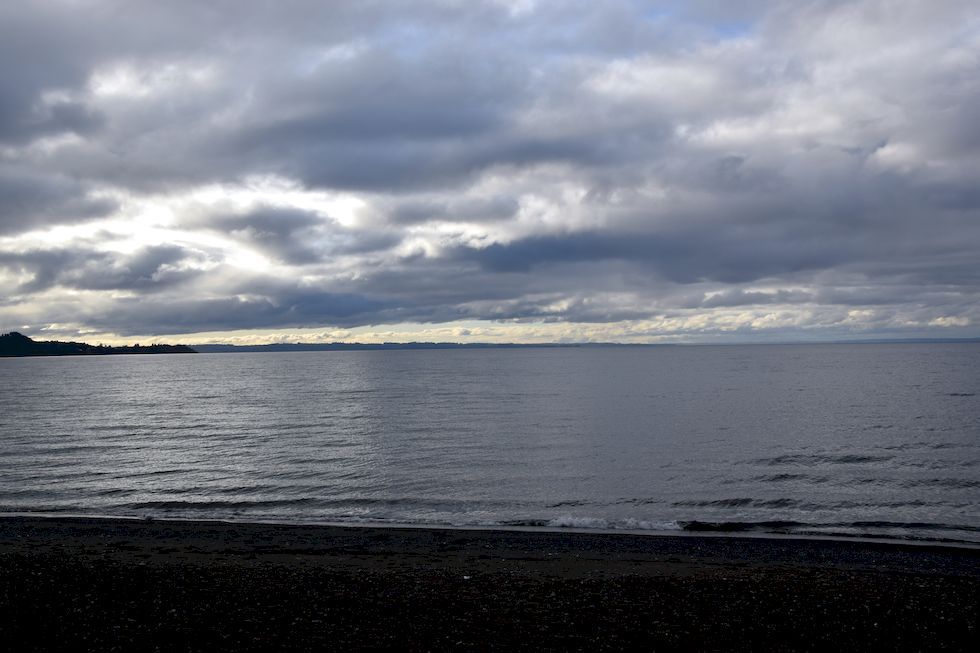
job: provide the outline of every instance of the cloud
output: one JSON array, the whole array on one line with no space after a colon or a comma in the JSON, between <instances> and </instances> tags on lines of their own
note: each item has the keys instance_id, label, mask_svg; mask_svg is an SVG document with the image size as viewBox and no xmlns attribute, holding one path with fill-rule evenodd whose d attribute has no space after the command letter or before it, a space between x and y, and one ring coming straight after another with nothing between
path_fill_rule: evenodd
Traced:
<instances>
[{"instance_id":1,"label":"cloud","mask_svg":"<svg viewBox=\"0 0 980 653\"><path fill-rule=\"evenodd\" d=\"M118 205L111 199L94 196L92 188L71 179L57 175L45 174L41 171L29 171L0 165L0 236L27 231L52 224L69 224L109 215Z\"/></svg>"},{"instance_id":2,"label":"cloud","mask_svg":"<svg viewBox=\"0 0 980 653\"><path fill-rule=\"evenodd\" d=\"M381 306L377 301L357 295L289 289L281 289L275 296L255 295L217 298L170 298L164 303L137 297L114 303L107 311L87 316L86 323L98 329L124 334L143 334L148 323L161 333L180 333L248 328L308 326L327 323L343 326L358 324L360 315L375 315Z\"/></svg>"},{"instance_id":3,"label":"cloud","mask_svg":"<svg viewBox=\"0 0 980 653\"><path fill-rule=\"evenodd\" d=\"M128 255L89 249L71 249L65 248L8 253L0 252L0 266L16 273L29 275L30 279L15 288L15 294L38 292L57 286L81 290L121 290L151 292L179 284L202 273L204 269L194 266L203 263L201 254L173 245L160 245L143 248Z\"/></svg>"},{"instance_id":4,"label":"cloud","mask_svg":"<svg viewBox=\"0 0 980 653\"><path fill-rule=\"evenodd\" d=\"M259 206L245 212L205 217L196 223L222 233L243 244L256 248L277 261L293 265L301 265L324 262L336 257L370 253L391 248L397 245L400 239L398 233L362 232L347 228L330 218L311 211L269 206Z\"/></svg>"},{"instance_id":5,"label":"cloud","mask_svg":"<svg viewBox=\"0 0 980 653\"><path fill-rule=\"evenodd\" d=\"M217 330L499 320L522 324L597 325L630 338L686 333L902 332L977 333L980 241L979 20L971 2L631 2L417 2L410 7L376 2L159 3L63 2L0 7L0 296L7 324L76 323L110 333L153 334Z\"/></svg>"},{"instance_id":6,"label":"cloud","mask_svg":"<svg viewBox=\"0 0 980 653\"><path fill-rule=\"evenodd\" d=\"M392 202L390 207L385 207L386 219L396 225L412 225L434 221L447 222L460 222L489 223L512 219L520 208L518 199L502 195L488 197L424 199Z\"/></svg>"}]
</instances>

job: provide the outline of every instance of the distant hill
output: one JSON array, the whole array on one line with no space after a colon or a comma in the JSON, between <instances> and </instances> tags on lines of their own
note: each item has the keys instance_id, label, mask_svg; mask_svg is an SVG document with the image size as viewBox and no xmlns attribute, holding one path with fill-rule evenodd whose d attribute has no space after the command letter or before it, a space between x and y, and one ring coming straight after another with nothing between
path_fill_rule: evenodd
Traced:
<instances>
[{"instance_id":1,"label":"distant hill","mask_svg":"<svg viewBox=\"0 0 980 653\"><path fill-rule=\"evenodd\" d=\"M194 344L194 349L200 353L283 352L406 350L468 350L491 349L547 349L568 348L591 349L656 348L686 346L723 346L727 345L748 346L836 345L847 344L861 345L880 344L940 344L979 343L980 339L931 338L914 339L884 339L872 340L753 343L749 342L684 344L670 343L490 343L416 342L356 343L279 343L255 345L211 344Z\"/></svg>"},{"instance_id":2,"label":"distant hill","mask_svg":"<svg viewBox=\"0 0 980 653\"><path fill-rule=\"evenodd\" d=\"M337 351L392 350L498 349L587 348L657 347L670 346L661 344L578 343L467 343L433 342L345 343L279 343L259 345L203 344L193 345L199 353L271 352Z\"/></svg>"},{"instance_id":3,"label":"distant hill","mask_svg":"<svg viewBox=\"0 0 980 653\"><path fill-rule=\"evenodd\" d=\"M36 341L18 332L12 332L0 335L0 357L49 356L84 355L144 354L198 353L193 349L184 345L177 345L155 344L145 346L139 345L114 347L75 342L43 341Z\"/></svg>"}]
</instances>

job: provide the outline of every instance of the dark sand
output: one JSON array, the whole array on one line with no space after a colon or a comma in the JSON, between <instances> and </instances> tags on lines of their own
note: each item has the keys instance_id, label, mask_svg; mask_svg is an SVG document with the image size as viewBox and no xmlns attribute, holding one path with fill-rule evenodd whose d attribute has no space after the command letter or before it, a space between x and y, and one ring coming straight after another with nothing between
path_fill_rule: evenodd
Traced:
<instances>
[{"instance_id":1,"label":"dark sand","mask_svg":"<svg viewBox=\"0 0 980 653\"><path fill-rule=\"evenodd\" d=\"M0 520L0 646L9 651L34 649L153 650L345 650L350 648L429 650L464 649L902 649L977 649L980 550L834 541L574 533L319 527L216 523L7 517Z\"/></svg>"}]
</instances>

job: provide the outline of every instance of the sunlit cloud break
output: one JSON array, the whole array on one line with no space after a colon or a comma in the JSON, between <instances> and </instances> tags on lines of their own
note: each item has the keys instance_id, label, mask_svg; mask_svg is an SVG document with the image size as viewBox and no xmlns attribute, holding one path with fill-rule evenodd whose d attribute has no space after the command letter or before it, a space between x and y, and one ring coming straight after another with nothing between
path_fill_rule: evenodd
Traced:
<instances>
[{"instance_id":1,"label":"sunlit cloud break","mask_svg":"<svg viewBox=\"0 0 980 653\"><path fill-rule=\"evenodd\" d=\"M980 336L980 15L969 1L745 2L303 2L133 2L51 1L0 5L0 332L118 342L164 338L177 342L380 341L416 340L510 342L708 342Z\"/></svg>"}]
</instances>

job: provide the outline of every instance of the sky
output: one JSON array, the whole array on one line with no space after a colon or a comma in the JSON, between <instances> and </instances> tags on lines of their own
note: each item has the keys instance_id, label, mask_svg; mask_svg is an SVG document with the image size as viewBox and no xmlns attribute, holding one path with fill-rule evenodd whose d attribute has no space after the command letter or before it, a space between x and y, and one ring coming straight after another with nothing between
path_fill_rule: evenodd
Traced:
<instances>
[{"instance_id":1,"label":"sky","mask_svg":"<svg viewBox=\"0 0 980 653\"><path fill-rule=\"evenodd\" d=\"M730 1L424 0L414 1L38 0L0 3L0 332L16 330L36 338L107 342L449 341L512 342L765 342L876 338L980 336L980 15L974 0Z\"/></svg>"}]
</instances>

